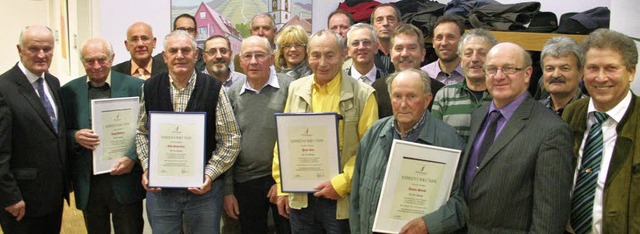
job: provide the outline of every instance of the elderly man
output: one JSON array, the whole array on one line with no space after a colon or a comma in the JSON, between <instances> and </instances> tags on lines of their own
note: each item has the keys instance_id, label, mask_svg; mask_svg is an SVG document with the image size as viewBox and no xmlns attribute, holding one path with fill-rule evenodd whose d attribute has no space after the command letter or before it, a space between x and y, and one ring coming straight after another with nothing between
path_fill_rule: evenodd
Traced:
<instances>
[{"instance_id":1,"label":"elderly man","mask_svg":"<svg viewBox=\"0 0 640 234\"><path fill-rule=\"evenodd\" d=\"M196 72L194 64L197 57L196 43L192 36L181 30L176 30L165 37L163 56L169 68L169 72L153 77L143 84L141 106L136 136L136 147L139 159L144 170L142 178L142 184L147 191L147 211L153 232L177 233L183 230L182 223L183 215L189 226L188 230L198 233L220 233L220 217L222 209L223 181L220 176L232 165L239 151L239 142L240 134L228 99L220 81L202 73ZM167 188L161 189L148 187L147 171L149 164L149 142L148 115L150 111L197 112L207 112L205 135L207 140L205 144L206 165L205 169L204 182L200 187L194 187L186 189L177 189Z\"/></svg>"},{"instance_id":2,"label":"elderly man","mask_svg":"<svg viewBox=\"0 0 640 234\"><path fill-rule=\"evenodd\" d=\"M203 72L212 76L222 82L224 90L228 90L232 85L246 78L244 74L231 70L229 66L231 60L232 52L230 42L227 37L220 35L213 35L204 42L204 53L203 57L206 64L206 68Z\"/></svg>"},{"instance_id":3,"label":"elderly man","mask_svg":"<svg viewBox=\"0 0 640 234\"><path fill-rule=\"evenodd\" d=\"M416 27L410 24L403 24L397 28L393 33L391 41L392 45L391 52L391 61L392 61L396 71L401 71L413 68L419 69L426 53L424 38L422 32ZM393 115L391 103L389 96L388 85L385 79L379 79L372 84L376 91L376 96L378 103L379 116L382 118ZM432 78L431 77L430 87L432 93L436 93L445 85L440 82ZM431 103L428 108L431 109Z\"/></svg>"},{"instance_id":4,"label":"elderly man","mask_svg":"<svg viewBox=\"0 0 640 234\"><path fill-rule=\"evenodd\" d=\"M111 172L107 174L93 175L93 151L100 142L100 136L91 130L92 126L90 100L95 99L129 97L139 97L143 80L115 72L110 72L114 54L109 42L100 38L90 38L82 46L80 56L87 75L75 79L64 85L60 91L65 111L68 138L70 142L69 157L74 188L75 202L78 209L82 210L85 220L85 225L89 233L111 233L111 218L115 233L142 233L144 224L142 216L142 201L145 195L144 190L140 183L142 172L135 150L135 145L113 165Z\"/></svg>"},{"instance_id":5,"label":"elderly man","mask_svg":"<svg viewBox=\"0 0 640 234\"><path fill-rule=\"evenodd\" d=\"M250 31L251 35L256 36L267 38L271 45L272 49L275 49L275 44L274 39L276 35L277 28L275 26L275 22L273 18L270 14L266 13L259 13L253 17L250 23Z\"/></svg>"},{"instance_id":6,"label":"elderly man","mask_svg":"<svg viewBox=\"0 0 640 234\"><path fill-rule=\"evenodd\" d=\"M542 80L544 89L551 95L545 99L539 101L560 116L567 105L575 100L586 97L579 88L579 84L582 79L583 74L582 70L583 68L584 56L581 46L573 39L566 37L553 37L546 42L541 53L541 62L543 74Z\"/></svg>"},{"instance_id":7,"label":"elderly man","mask_svg":"<svg viewBox=\"0 0 640 234\"><path fill-rule=\"evenodd\" d=\"M464 23L462 19L456 15L452 14L438 17L433 30L433 35L432 42L435 52L439 59L420 68L427 72L429 76L447 85L457 84L465 80L462 69L460 65L461 60L457 52L459 40L464 32Z\"/></svg>"},{"instance_id":8,"label":"elderly man","mask_svg":"<svg viewBox=\"0 0 640 234\"><path fill-rule=\"evenodd\" d=\"M368 24L360 23L352 26L347 35L347 46L349 55L354 63L345 70L348 75L362 81L367 84L371 85L376 80L387 76L386 72L382 71L381 69L377 68L374 62L374 57L378 49L377 37L372 26Z\"/></svg>"},{"instance_id":9,"label":"elderly man","mask_svg":"<svg viewBox=\"0 0 640 234\"><path fill-rule=\"evenodd\" d=\"M398 8L389 3L384 3L377 6L372 12L370 21L374 28L378 39L378 51L375 57L375 63L377 67L389 74L394 72L395 70L391 60L390 51L392 46L391 37L392 39L392 34L398 26L402 24L401 14Z\"/></svg>"},{"instance_id":10,"label":"elderly man","mask_svg":"<svg viewBox=\"0 0 640 234\"><path fill-rule=\"evenodd\" d=\"M129 27L127 31L127 39L124 41L125 45L131 56L130 60L123 62L112 67L112 70L118 72L143 79L147 79L160 73L167 72L167 66L161 57L152 57L152 52L156 45L156 39L153 35L151 26L142 22L136 22Z\"/></svg>"},{"instance_id":11,"label":"elderly man","mask_svg":"<svg viewBox=\"0 0 640 234\"><path fill-rule=\"evenodd\" d=\"M346 42L347 34L354 22L352 15L344 10L339 9L329 14L327 24L328 29L332 31L337 34L341 35L342 39Z\"/></svg>"},{"instance_id":12,"label":"elderly man","mask_svg":"<svg viewBox=\"0 0 640 234\"><path fill-rule=\"evenodd\" d=\"M591 97L579 100L569 105L563 114L563 118L569 123L575 136L573 149L578 157L578 166L575 172L575 187L573 193L570 223L575 233L640 233L640 216L637 209L640 202L640 186L638 178L640 170L640 144L638 140L640 136L640 99L630 91L630 85L634 78L638 61L638 55L636 43L626 35L607 29L598 29L589 35L584 42L585 53L584 80Z\"/></svg>"},{"instance_id":13,"label":"elderly man","mask_svg":"<svg viewBox=\"0 0 640 234\"><path fill-rule=\"evenodd\" d=\"M68 198L67 163L64 115L59 96L59 80L47 72L52 62L54 43L54 36L49 28L42 26L29 26L21 31L17 48L20 60L15 66L0 76L0 202L2 209L0 213L0 225L5 233L56 233L60 231L64 198Z\"/></svg>"},{"instance_id":14,"label":"elderly man","mask_svg":"<svg viewBox=\"0 0 640 234\"><path fill-rule=\"evenodd\" d=\"M277 233L291 233L290 226L288 220L277 214L277 189L272 176L273 151L276 138L274 113L280 113L284 110L289 84L293 79L283 75L277 77L270 72L270 66L273 62L274 57L273 52L267 39L256 36L251 36L243 41L241 48L241 65L247 73L247 78L233 85L228 94L242 134L240 149L240 153L232 168L227 172L224 203L225 210L229 217L239 220L242 233L264 233L267 229L267 218L270 208L273 215Z\"/></svg>"},{"instance_id":15,"label":"elderly man","mask_svg":"<svg viewBox=\"0 0 640 234\"><path fill-rule=\"evenodd\" d=\"M394 115L378 120L365 135L360 143L356 159L356 164L353 176L350 210L350 220L351 233L371 233L374 218L376 213L378 201L384 180L384 176L393 140L397 139L442 147L462 150L465 145L463 139L458 136L454 129L443 122L432 117L427 109L428 105L432 98L430 90L430 77L423 71L416 69L409 69L389 75L388 80Z\"/></svg>"},{"instance_id":16,"label":"elderly man","mask_svg":"<svg viewBox=\"0 0 640 234\"><path fill-rule=\"evenodd\" d=\"M574 161L571 144L572 136L569 126L549 110L532 98L527 91L532 71L530 55L521 47L511 43L501 43L493 47L487 54L485 65L486 81L487 87L493 98L492 102L477 109L472 113L471 132L469 142L461 159L452 194L446 204L434 212L413 220L404 227L401 233L451 233L466 226L468 233L493 233L497 232L518 233L563 233L568 220L570 207L570 194Z\"/></svg>"},{"instance_id":17,"label":"elderly man","mask_svg":"<svg viewBox=\"0 0 640 234\"><path fill-rule=\"evenodd\" d=\"M176 17L173 23L173 30L182 30L187 32L195 38L193 39L197 39L198 29L195 17L187 13L185 13ZM199 53L195 65L197 71L205 71L205 62L203 59L203 54L204 54L202 49L198 48ZM162 60L163 58L161 53L154 56L154 60Z\"/></svg>"},{"instance_id":18,"label":"elderly man","mask_svg":"<svg viewBox=\"0 0 640 234\"><path fill-rule=\"evenodd\" d=\"M432 108L432 115L436 118L441 120L453 127L466 142L469 137L469 132L472 112L483 104L491 102L491 97L487 89L485 78L485 73L483 68L487 52L498 42L495 38L489 31L482 29L473 29L463 35L460 41L457 54L461 57L461 66L464 73L464 82L446 86L439 91L435 96Z\"/></svg>"},{"instance_id":19,"label":"elderly man","mask_svg":"<svg viewBox=\"0 0 640 234\"><path fill-rule=\"evenodd\" d=\"M284 112L296 113L313 112L336 112L345 118L339 121L338 132L338 140L340 148L340 158L342 173L329 180L316 185L317 193L297 193L285 194L281 192L278 152L274 151L273 176L278 186L278 209L280 214L290 218L292 233L301 233L323 232L332 233L349 233L348 210L349 194L351 190L351 179L357 146L368 128L378 119L376 102L373 88L354 79L341 71L340 67L345 57L345 47L337 34L327 30L322 30L311 36L307 53L313 74L294 81L290 85L286 104Z\"/></svg>"}]
</instances>

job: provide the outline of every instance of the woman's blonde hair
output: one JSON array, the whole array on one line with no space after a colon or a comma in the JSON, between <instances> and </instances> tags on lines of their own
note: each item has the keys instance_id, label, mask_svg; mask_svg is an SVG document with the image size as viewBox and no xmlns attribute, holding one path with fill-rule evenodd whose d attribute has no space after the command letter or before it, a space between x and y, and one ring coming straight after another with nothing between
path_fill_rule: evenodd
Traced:
<instances>
[{"instance_id":1,"label":"woman's blonde hair","mask_svg":"<svg viewBox=\"0 0 640 234\"><path fill-rule=\"evenodd\" d=\"M284 57L284 53L283 52L285 44L300 43L305 45L304 51L306 60L306 47L308 43L308 35L306 31L301 26L297 25L290 25L280 30L276 37L275 41L278 48L275 53L275 66L278 72L282 67L286 67L286 61Z\"/></svg>"}]
</instances>

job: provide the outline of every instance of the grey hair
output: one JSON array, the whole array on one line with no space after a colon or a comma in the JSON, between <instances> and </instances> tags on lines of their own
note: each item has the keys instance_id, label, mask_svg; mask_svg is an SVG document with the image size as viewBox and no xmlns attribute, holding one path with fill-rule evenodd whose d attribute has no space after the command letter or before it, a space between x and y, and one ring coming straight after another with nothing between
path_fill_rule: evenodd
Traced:
<instances>
[{"instance_id":1,"label":"grey hair","mask_svg":"<svg viewBox=\"0 0 640 234\"><path fill-rule=\"evenodd\" d=\"M252 40L256 40L263 44L267 50L268 54L274 53L273 52L273 50L270 44L270 43L267 38L258 36L250 36L243 40L242 44L243 44L250 39Z\"/></svg>"},{"instance_id":2,"label":"grey hair","mask_svg":"<svg viewBox=\"0 0 640 234\"><path fill-rule=\"evenodd\" d=\"M195 40L192 35L187 32L183 30L176 30L166 35L164 41L163 46L165 51L167 51L168 47L167 49L168 42L170 38L177 37L181 38L185 37L189 39L190 39L191 45L192 45L192 49L195 50L197 49L197 44Z\"/></svg>"},{"instance_id":3,"label":"grey hair","mask_svg":"<svg viewBox=\"0 0 640 234\"><path fill-rule=\"evenodd\" d=\"M37 25L30 25L32 26L27 26L20 32L18 44L20 47L21 49L22 47L23 49L26 38L27 31L34 30L41 27L46 28L51 34L52 39L53 37L53 32L49 27Z\"/></svg>"},{"instance_id":4,"label":"grey hair","mask_svg":"<svg viewBox=\"0 0 640 234\"><path fill-rule=\"evenodd\" d=\"M266 17L270 19L272 29L275 29L275 21L272 15L269 14L265 12L261 12L252 17L252 18L250 22L250 29L253 28L253 23L254 19L261 17Z\"/></svg>"},{"instance_id":5,"label":"grey hair","mask_svg":"<svg viewBox=\"0 0 640 234\"><path fill-rule=\"evenodd\" d=\"M584 41L584 49L585 53L592 48L606 49L610 49L620 53L627 69L634 69L638 62L638 52L637 47L635 43L632 39L621 33L616 31L602 28L598 29L587 36Z\"/></svg>"},{"instance_id":6,"label":"grey hair","mask_svg":"<svg viewBox=\"0 0 640 234\"><path fill-rule=\"evenodd\" d=\"M491 47L495 46L498 42L494 35L488 30L481 28L475 28L477 29L472 29L463 34L460 40L458 45L457 52L458 55L462 55L463 51L461 50L468 40L475 38L482 38L485 42L489 43Z\"/></svg>"},{"instance_id":7,"label":"grey hair","mask_svg":"<svg viewBox=\"0 0 640 234\"><path fill-rule=\"evenodd\" d=\"M562 36L558 36L550 39L545 43L541 52L540 59L540 64L544 66L543 60L546 56L559 57L571 55L575 56L577 63L577 68L580 69L583 67L584 61L584 52L582 47L573 39L568 37Z\"/></svg>"},{"instance_id":8,"label":"grey hair","mask_svg":"<svg viewBox=\"0 0 640 234\"><path fill-rule=\"evenodd\" d=\"M368 29L371 35L373 44L377 44L378 43L377 36L374 29L370 24L362 23L358 23L356 24L351 26L349 30L346 35L347 37L347 41L351 41L349 39L351 36L352 32L358 29Z\"/></svg>"},{"instance_id":9,"label":"grey hair","mask_svg":"<svg viewBox=\"0 0 640 234\"><path fill-rule=\"evenodd\" d=\"M420 69L410 68L412 69L402 70L404 71L395 72L389 75L386 79L387 86L388 90L388 93L391 94L392 90L392 85L391 85L394 79L401 74L408 73L415 73L419 75L421 79L422 85L422 89L424 94L427 95L431 93L431 79L428 74Z\"/></svg>"},{"instance_id":10,"label":"grey hair","mask_svg":"<svg viewBox=\"0 0 640 234\"><path fill-rule=\"evenodd\" d=\"M114 52L111 43L105 39L100 37L93 37L95 38L90 38L85 41L82 46L80 52L80 57L81 61L84 61L84 52L85 48L87 45L95 43L96 44L100 44L106 48L107 55L109 60L113 59Z\"/></svg>"},{"instance_id":11,"label":"grey hair","mask_svg":"<svg viewBox=\"0 0 640 234\"><path fill-rule=\"evenodd\" d=\"M309 37L309 42L310 42L318 37L322 36L326 33L327 33L335 37L336 40L339 45L340 51L342 53L344 53L345 49L345 44L340 35L328 29L323 29L315 33ZM311 53L310 52L310 46L307 46L307 54Z\"/></svg>"}]
</instances>

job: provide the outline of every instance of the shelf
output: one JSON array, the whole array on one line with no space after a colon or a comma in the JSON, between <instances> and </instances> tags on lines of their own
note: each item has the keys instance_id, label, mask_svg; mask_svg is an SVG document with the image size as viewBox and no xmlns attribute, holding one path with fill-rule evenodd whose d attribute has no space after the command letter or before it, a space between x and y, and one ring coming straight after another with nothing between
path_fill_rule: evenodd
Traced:
<instances>
[{"instance_id":1,"label":"shelf","mask_svg":"<svg viewBox=\"0 0 640 234\"><path fill-rule=\"evenodd\" d=\"M581 44L582 40L588 35L565 34L549 33L518 32L502 31L490 31L496 38L500 42L510 42L518 44L524 48L529 51L541 51L543 47L545 42L549 39L556 36L564 36L572 38Z\"/></svg>"}]
</instances>

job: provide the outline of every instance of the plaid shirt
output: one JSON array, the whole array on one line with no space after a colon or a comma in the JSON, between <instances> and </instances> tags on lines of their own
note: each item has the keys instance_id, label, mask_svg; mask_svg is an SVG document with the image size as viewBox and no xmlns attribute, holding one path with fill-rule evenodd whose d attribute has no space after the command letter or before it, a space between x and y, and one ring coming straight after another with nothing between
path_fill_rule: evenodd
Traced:
<instances>
[{"instance_id":1,"label":"plaid shirt","mask_svg":"<svg viewBox=\"0 0 640 234\"><path fill-rule=\"evenodd\" d=\"M214 180L231 167L239 151L240 132L235 120L231 105L223 88L219 93L218 101L216 109L216 129L215 138L217 142L216 150L212 152L212 156L205 167L205 174ZM147 119L147 115L144 98L144 88L143 88L140 105L140 111L135 139L136 143L136 150L141 164L145 172L148 168L149 147L148 134L148 130L146 125ZM173 105L174 112L184 112L196 83L196 74L194 71L185 88L179 89L170 77L170 92Z\"/></svg>"}]
</instances>

